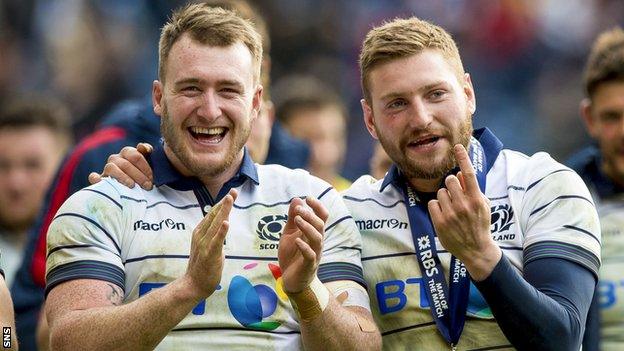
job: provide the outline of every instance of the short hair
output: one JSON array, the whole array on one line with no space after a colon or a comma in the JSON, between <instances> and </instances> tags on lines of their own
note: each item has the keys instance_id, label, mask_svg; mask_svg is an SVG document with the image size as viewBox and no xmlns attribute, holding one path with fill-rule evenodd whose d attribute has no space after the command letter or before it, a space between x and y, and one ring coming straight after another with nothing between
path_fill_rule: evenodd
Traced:
<instances>
[{"instance_id":1,"label":"short hair","mask_svg":"<svg viewBox=\"0 0 624 351\"><path fill-rule=\"evenodd\" d=\"M11 97L3 102L3 107L0 113L0 130L5 129L26 129L36 127L43 127L49 129L61 142L65 143L64 147L68 147L72 140L71 131L71 120L69 111L64 104L58 100L48 96L36 95L23 95Z\"/></svg>"},{"instance_id":2,"label":"short hair","mask_svg":"<svg viewBox=\"0 0 624 351\"><path fill-rule=\"evenodd\" d=\"M361 75L361 82L363 94L367 101L371 102L368 78L371 71L379 65L394 60L415 55L426 49L434 49L440 51L443 56L456 70L459 78L464 72L463 66L456 43L448 32L441 27L415 17L404 19L398 18L374 28L369 31L363 43L362 49L359 60Z\"/></svg>"},{"instance_id":3,"label":"short hair","mask_svg":"<svg viewBox=\"0 0 624 351\"><path fill-rule=\"evenodd\" d=\"M204 3L187 5L173 12L172 16L162 29L159 42L159 78L163 83L166 72L166 64L171 48L184 34L188 33L193 40L205 45L224 47L240 42L248 48L251 54L254 68L253 76L256 83L259 79L263 52L262 45L262 38L250 21L242 18L233 11L227 10Z\"/></svg>"},{"instance_id":4,"label":"short hair","mask_svg":"<svg viewBox=\"0 0 624 351\"><path fill-rule=\"evenodd\" d=\"M233 11L243 18L250 21L255 27L262 39L263 56L262 57L263 62L260 74L260 80L263 87L263 100L270 100L271 97L270 92L270 50L271 44L268 26L260 11L247 0L204 0L205 3L213 7L220 7L227 10Z\"/></svg>"},{"instance_id":5,"label":"short hair","mask_svg":"<svg viewBox=\"0 0 624 351\"><path fill-rule=\"evenodd\" d=\"M591 98L601 84L612 81L624 81L624 30L620 27L616 27L600 34L593 44L583 75L584 86L587 96Z\"/></svg>"},{"instance_id":6,"label":"short hair","mask_svg":"<svg viewBox=\"0 0 624 351\"><path fill-rule=\"evenodd\" d=\"M276 115L281 123L287 124L296 113L302 110L320 110L329 107L336 107L345 121L347 120L347 110L339 95L331 87L314 77L307 75L292 75L283 78L275 84L275 89L277 97L275 102L276 108Z\"/></svg>"}]
</instances>

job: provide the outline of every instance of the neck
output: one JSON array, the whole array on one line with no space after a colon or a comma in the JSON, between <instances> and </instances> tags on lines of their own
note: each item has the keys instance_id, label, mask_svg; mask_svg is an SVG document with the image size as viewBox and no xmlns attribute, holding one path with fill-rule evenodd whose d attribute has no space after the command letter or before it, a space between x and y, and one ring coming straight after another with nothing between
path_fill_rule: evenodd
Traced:
<instances>
[{"instance_id":1,"label":"neck","mask_svg":"<svg viewBox=\"0 0 624 351\"><path fill-rule=\"evenodd\" d=\"M602 172L615 184L620 187L624 188L624 177L619 177L616 170L613 167L603 160L601 167Z\"/></svg>"},{"instance_id":2,"label":"neck","mask_svg":"<svg viewBox=\"0 0 624 351\"><path fill-rule=\"evenodd\" d=\"M436 192L440 187L442 181L442 177L438 178L432 179L412 178L408 180L410 184L416 191L421 192L425 192L429 193Z\"/></svg>"},{"instance_id":3,"label":"neck","mask_svg":"<svg viewBox=\"0 0 624 351\"><path fill-rule=\"evenodd\" d=\"M315 176L322 179L331 184L333 184L334 181L337 177L337 172L333 169L322 168L310 167L310 173Z\"/></svg>"},{"instance_id":4,"label":"neck","mask_svg":"<svg viewBox=\"0 0 624 351\"><path fill-rule=\"evenodd\" d=\"M223 171L215 175L199 175L195 174L185 166L182 162L165 143L164 150L166 155L176 170L186 177L197 177L205 186L212 197L216 198L223 185L235 175L240 168L243 160L244 152L242 149L231 164Z\"/></svg>"}]
</instances>

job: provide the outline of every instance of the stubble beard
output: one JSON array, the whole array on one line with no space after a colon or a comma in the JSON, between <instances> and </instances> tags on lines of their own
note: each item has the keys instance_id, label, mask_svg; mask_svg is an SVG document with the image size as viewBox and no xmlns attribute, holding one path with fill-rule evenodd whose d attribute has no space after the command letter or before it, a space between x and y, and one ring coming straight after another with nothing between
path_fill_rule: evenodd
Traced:
<instances>
[{"instance_id":1,"label":"stubble beard","mask_svg":"<svg viewBox=\"0 0 624 351\"><path fill-rule=\"evenodd\" d=\"M378 131L379 140L388 155L401 171L407 179L418 179L429 180L438 179L448 174L457 164L453 150L454 145L461 144L468 148L473 129L472 124L471 116L468 116L461 124L459 130L455 133L450 135L450 143L449 147L441 161L436 161L430 158L420 159L417 160L411 159L407 156L407 142L401 141L397 145L395 141L386 139L384 135ZM443 137L449 138L449 134ZM418 133L423 133L419 130Z\"/></svg>"},{"instance_id":2,"label":"stubble beard","mask_svg":"<svg viewBox=\"0 0 624 351\"><path fill-rule=\"evenodd\" d=\"M617 184L623 186L624 186L624 162L619 158L620 146L614 146L606 147L601 144L600 150L602 157L602 163L601 167L603 172Z\"/></svg>"},{"instance_id":3,"label":"stubble beard","mask_svg":"<svg viewBox=\"0 0 624 351\"><path fill-rule=\"evenodd\" d=\"M233 128L228 131L232 142L224 157L221 162L208 164L203 164L197 161L189 148L184 146L183 139L177 133L185 133L177 130L175 125L171 122L166 105L165 105L162 112L160 128L164 141L182 164L197 178L215 177L220 175L230 168L248 139L251 129L249 125L240 129L240 133L234 132Z\"/></svg>"}]
</instances>

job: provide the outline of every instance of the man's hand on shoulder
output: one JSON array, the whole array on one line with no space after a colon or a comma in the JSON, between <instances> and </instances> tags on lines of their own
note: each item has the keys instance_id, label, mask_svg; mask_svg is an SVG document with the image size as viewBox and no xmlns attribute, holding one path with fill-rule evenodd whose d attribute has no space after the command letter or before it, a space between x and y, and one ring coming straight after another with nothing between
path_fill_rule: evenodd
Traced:
<instances>
[{"instance_id":1,"label":"man's hand on shoulder","mask_svg":"<svg viewBox=\"0 0 624 351\"><path fill-rule=\"evenodd\" d=\"M108 176L114 178L118 181L126 186L132 188L136 183L146 190L151 190L153 183L153 172L145 157L153 151L153 147L147 143L138 143L136 148L129 146L122 148L118 154L109 155L106 165L101 173L91 172L88 179L90 184L98 183L104 177Z\"/></svg>"}]
</instances>

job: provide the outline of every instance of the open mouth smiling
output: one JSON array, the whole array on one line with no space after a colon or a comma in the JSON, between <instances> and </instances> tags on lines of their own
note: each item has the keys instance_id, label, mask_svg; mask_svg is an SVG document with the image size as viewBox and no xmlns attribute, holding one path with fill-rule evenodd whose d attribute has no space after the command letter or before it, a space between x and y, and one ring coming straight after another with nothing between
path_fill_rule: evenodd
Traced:
<instances>
[{"instance_id":1,"label":"open mouth smiling","mask_svg":"<svg viewBox=\"0 0 624 351\"><path fill-rule=\"evenodd\" d=\"M201 143L208 144L217 144L223 140L225 136L229 131L229 129L225 127L200 127L195 126L187 128L192 137L197 141Z\"/></svg>"}]
</instances>

